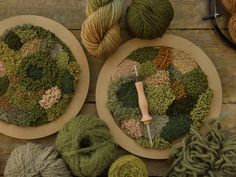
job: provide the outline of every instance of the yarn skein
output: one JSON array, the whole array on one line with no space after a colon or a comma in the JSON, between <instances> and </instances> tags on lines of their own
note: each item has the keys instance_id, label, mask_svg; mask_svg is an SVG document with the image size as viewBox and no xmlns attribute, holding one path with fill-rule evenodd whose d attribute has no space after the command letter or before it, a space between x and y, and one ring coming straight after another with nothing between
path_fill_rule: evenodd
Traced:
<instances>
[{"instance_id":1,"label":"yarn skein","mask_svg":"<svg viewBox=\"0 0 236 177\"><path fill-rule=\"evenodd\" d=\"M236 0L221 0L222 3L225 8L229 13L234 14L236 11Z\"/></svg>"},{"instance_id":2,"label":"yarn skein","mask_svg":"<svg viewBox=\"0 0 236 177\"><path fill-rule=\"evenodd\" d=\"M155 38L160 37L165 33L171 22L174 16L174 10L169 0L133 0L131 4L128 8L126 16L126 20L128 28L131 34L137 37L147 39L151 39Z\"/></svg>"},{"instance_id":3,"label":"yarn skein","mask_svg":"<svg viewBox=\"0 0 236 177\"><path fill-rule=\"evenodd\" d=\"M41 145L31 144L33 143L29 143L25 145L22 145L13 150L13 151L10 157L7 162L5 169L4 176L7 177L41 177L72 177L66 166L66 165L63 160L58 157L58 153L55 151L53 147L42 147Z\"/></svg>"},{"instance_id":4,"label":"yarn skein","mask_svg":"<svg viewBox=\"0 0 236 177\"><path fill-rule=\"evenodd\" d=\"M229 21L228 26L229 31L231 38L235 44L236 42L236 14L232 16Z\"/></svg>"},{"instance_id":5,"label":"yarn skein","mask_svg":"<svg viewBox=\"0 0 236 177\"><path fill-rule=\"evenodd\" d=\"M56 148L58 152L60 152L63 158L67 164L74 175L80 177L95 177L99 175L112 163L114 159L114 155L116 151L116 146L113 141L109 129L102 120L94 116L86 115L79 115L73 119L62 128L59 132L58 136L56 140Z\"/></svg>"},{"instance_id":6,"label":"yarn skein","mask_svg":"<svg viewBox=\"0 0 236 177\"><path fill-rule=\"evenodd\" d=\"M124 155L117 159L111 166L108 173L108 177L148 177L148 174L147 169L145 165L142 161L142 160L137 157L133 155Z\"/></svg>"},{"instance_id":7,"label":"yarn skein","mask_svg":"<svg viewBox=\"0 0 236 177\"><path fill-rule=\"evenodd\" d=\"M92 55L100 58L109 56L119 47L121 39L120 36L120 27L118 23L122 13L123 4L123 0L87 0L86 10L87 18L84 22L82 26L81 36L82 42L87 49Z\"/></svg>"}]
</instances>

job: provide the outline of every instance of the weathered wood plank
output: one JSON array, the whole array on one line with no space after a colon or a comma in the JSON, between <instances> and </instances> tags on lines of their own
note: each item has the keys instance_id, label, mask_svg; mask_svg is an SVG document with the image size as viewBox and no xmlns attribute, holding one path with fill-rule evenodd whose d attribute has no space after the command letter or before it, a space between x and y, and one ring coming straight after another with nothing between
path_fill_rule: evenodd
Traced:
<instances>
[{"instance_id":1,"label":"weathered wood plank","mask_svg":"<svg viewBox=\"0 0 236 177\"><path fill-rule=\"evenodd\" d=\"M0 21L8 17L19 15L31 14L32 15L39 15L51 18L61 23L70 29L81 29L82 24L86 17L85 12L86 0L59 0L61 1L55 0L6 0L0 0ZM171 0L175 11L175 17L170 27L172 29L200 29L213 28L209 21L208 22L204 22L200 19L204 16L208 14L208 9L207 5L208 1L204 0ZM122 29L126 28L125 21L125 12L128 5L130 4L131 0L124 0L124 12L120 22ZM224 28L227 27L227 20L224 20L219 25ZM228 18L226 14L226 19Z\"/></svg>"},{"instance_id":2,"label":"weathered wood plank","mask_svg":"<svg viewBox=\"0 0 236 177\"><path fill-rule=\"evenodd\" d=\"M236 88L235 90L236 84L236 55L236 51L226 45L214 31L210 30L169 30L168 33L175 34L183 37L191 41L201 48L209 57L215 65L219 73L221 80L223 88L223 103L236 103ZM102 67L106 59L97 59L93 57L87 53L88 59L90 65L91 75L91 80L89 94L87 100L89 102L95 102L95 96L96 84L97 78ZM132 38L127 31L123 30L122 33L122 42L128 41ZM81 41L80 34L80 30L72 30L75 36Z\"/></svg>"},{"instance_id":3,"label":"weathered wood plank","mask_svg":"<svg viewBox=\"0 0 236 177\"><path fill-rule=\"evenodd\" d=\"M4 135L0 134L1 143L0 150L0 177L2 173L3 174L6 162L13 149L19 145L23 144L29 141L25 140L21 140L13 138L8 137ZM224 104L222 110L222 114L221 114L224 119L225 130L226 129L232 133L236 133L236 104ZM169 164L167 160L157 160L143 159L148 168L149 174L151 176L163 176L166 172L170 164ZM56 134L55 134L48 137L35 140L30 140L30 142L39 143L46 146L51 145L53 145L56 137ZM97 113L95 105L96 104L85 104L81 112L82 113L98 114ZM118 154L121 155L125 154L129 154L128 152L121 148L119 148L119 150Z\"/></svg>"}]
</instances>

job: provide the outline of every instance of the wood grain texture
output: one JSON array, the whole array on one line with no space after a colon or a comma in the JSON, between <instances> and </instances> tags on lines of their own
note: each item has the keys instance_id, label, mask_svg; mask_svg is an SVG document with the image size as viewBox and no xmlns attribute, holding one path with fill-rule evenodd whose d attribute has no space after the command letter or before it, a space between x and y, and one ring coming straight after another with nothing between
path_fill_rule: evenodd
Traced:
<instances>
[{"instance_id":1,"label":"wood grain texture","mask_svg":"<svg viewBox=\"0 0 236 177\"><path fill-rule=\"evenodd\" d=\"M5 0L0 2L0 20L13 16L18 15L25 15L29 14L34 15L39 15L51 18L61 23L70 29L81 29L82 24L86 17L85 12L86 0ZM175 11L175 16L173 21L170 27L172 29L206 29L213 28L209 21L205 22L201 20L202 17L208 14L208 0L169 0L171 1ZM125 11L132 0L124 0L124 12L120 22L122 29L126 29L125 22ZM220 20L220 26L223 28L227 27L227 20ZM224 19L228 19L227 15Z\"/></svg>"}]
</instances>

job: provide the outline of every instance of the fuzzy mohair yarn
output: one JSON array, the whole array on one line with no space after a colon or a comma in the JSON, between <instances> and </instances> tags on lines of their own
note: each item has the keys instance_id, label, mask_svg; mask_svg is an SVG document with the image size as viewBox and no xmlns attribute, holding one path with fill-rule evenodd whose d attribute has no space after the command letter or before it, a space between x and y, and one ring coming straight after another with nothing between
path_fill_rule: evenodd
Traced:
<instances>
[{"instance_id":1,"label":"fuzzy mohair yarn","mask_svg":"<svg viewBox=\"0 0 236 177\"><path fill-rule=\"evenodd\" d=\"M22 145L13 150L13 151L10 157L7 162L5 169L4 176L7 177L72 177L69 172L64 162L60 157L59 159L59 154L55 151L53 147L45 147L31 143L29 143L25 145Z\"/></svg>"},{"instance_id":2,"label":"fuzzy mohair yarn","mask_svg":"<svg viewBox=\"0 0 236 177\"><path fill-rule=\"evenodd\" d=\"M56 147L57 151L61 153L65 161L74 175L80 177L95 177L101 174L113 161L116 150L116 146L114 143L111 135L109 129L102 120L97 117L88 115L79 115L72 120L63 127L59 132L58 136L56 140Z\"/></svg>"},{"instance_id":3,"label":"fuzzy mohair yarn","mask_svg":"<svg viewBox=\"0 0 236 177\"><path fill-rule=\"evenodd\" d=\"M128 8L126 16L126 20L128 28L131 34L137 37L147 39L151 39L155 38L160 37L165 33L171 22L174 16L174 10L169 0L133 0L131 4Z\"/></svg>"},{"instance_id":4,"label":"fuzzy mohair yarn","mask_svg":"<svg viewBox=\"0 0 236 177\"><path fill-rule=\"evenodd\" d=\"M82 33L81 31L82 42L87 49L92 55L100 58L109 56L119 47L121 39L120 36L120 27L118 22L121 16L122 12L123 4L123 0L87 0L86 10L87 18L84 22L82 26Z\"/></svg>"},{"instance_id":5,"label":"fuzzy mohair yarn","mask_svg":"<svg viewBox=\"0 0 236 177\"><path fill-rule=\"evenodd\" d=\"M148 177L148 174L147 169L145 165L142 161L142 160L137 157L133 155L125 155L120 157L111 165L111 166L109 170L108 177Z\"/></svg>"}]
</instances>

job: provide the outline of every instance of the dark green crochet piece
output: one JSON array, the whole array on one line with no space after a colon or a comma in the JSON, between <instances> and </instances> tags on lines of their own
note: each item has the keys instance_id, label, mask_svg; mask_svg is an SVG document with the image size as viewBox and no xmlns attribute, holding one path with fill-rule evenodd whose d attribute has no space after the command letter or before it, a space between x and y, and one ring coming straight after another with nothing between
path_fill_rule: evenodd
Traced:
<instances>
[{"instance_id":1,"label":"dark green crochet piece","mask_svg":"<svg viewBox=\"0 0 236 177\"><path fill-rule=\"evenodd\" d=\"M160 137L169 142L171 142L183 136L188 133L191 127L191 124L192 122L189 115L186 115L182 114L174 117L170 117L169 121L163 129L160 135Z\"/></svg>"},{"instance_id":2,"label":"dark green crochet piece","mask_svg":"<svg viewBox=\"0 0 236 177\"><path fill-rule=\"evenodd\" d=\"M9 84L9 80L7 76L2 76L4 77L0 77L0 95L1 97L4 93L5 95L6 90L7 91Z\"/></svg>"},{"instance_id":3,"label":"dark green crochet piece","mask_svg":"<svg viewBox=\"0 0 236 177\"><path fill-rule=\"evenodd\" d=\"M8 45L9 48L14 50L18 50L22 47L23 43L22 45L21 40L19 36L13 31L9 31L4 35L3 39L4 43Z\"/></svg>"},{"instance_id":4,"label":"dark green crochet piece","mask_svg":"<svg viewBox=\"0 0 236 177\"><path fill-rule=\"evenodd\" d=\"M128 107L134 108L138 107L138 97L135 85L135 81L133 80L130 81L125 83L121 85L117 93L118 98L123 104L123 106Z\"/></svg>"},{"instance_id":5,"label":"dark green crochet piece","mask_svg":"<svg viewBox=\"0 0 236 177\"><path fill-rule=\"evenodd\" d=\"M197 68L183 75L183 83L188 94L192 96L193 98L197 99L199 95L200 95L204 92L205 92L208 87L208 82L207 77L203 71L199 68Z\"/></svg>"},{"instance_id":6,"label":"dark green crochet piece","mask_svg":"<svg viewBox=\"0 0 236 177\"><path fill-rule=\"evenodd\" d=\"M75 91L74 84L74 78L70 73L69 71L66 71L62 73L60 77L60 85L59 83L61 90L62 88L63 93L67 94L70 93L74 92Z\"/></svg>"},{"instance_id":7,"label":"dark green crochet piece","mask_svg":"<svg viewBox=\"0 0 236 177\"><path fill-rule=\"evenodd\" d=\"M190 113L193 109L197 101L190 96L185 96L187 97L183 97L178 100L174 100L172 104L171 104L167 110L166 114L169 116L178 116L180 114L185 114L189 115Z\"/></svg>"},{"instance_id":8,"label":"dark green crochet piece","mask_svg":"<svg viewBox=\"0 0 236 177\"><path fill-rule=\"evenodd\" d=\"M131 53L128 57L130 59L139 63L142 63L146 61L150 61L154 60L157 56L159 52L159 49L154 47L142 47L144 48L139 48Z\"/></svg>"}]
</instances>

